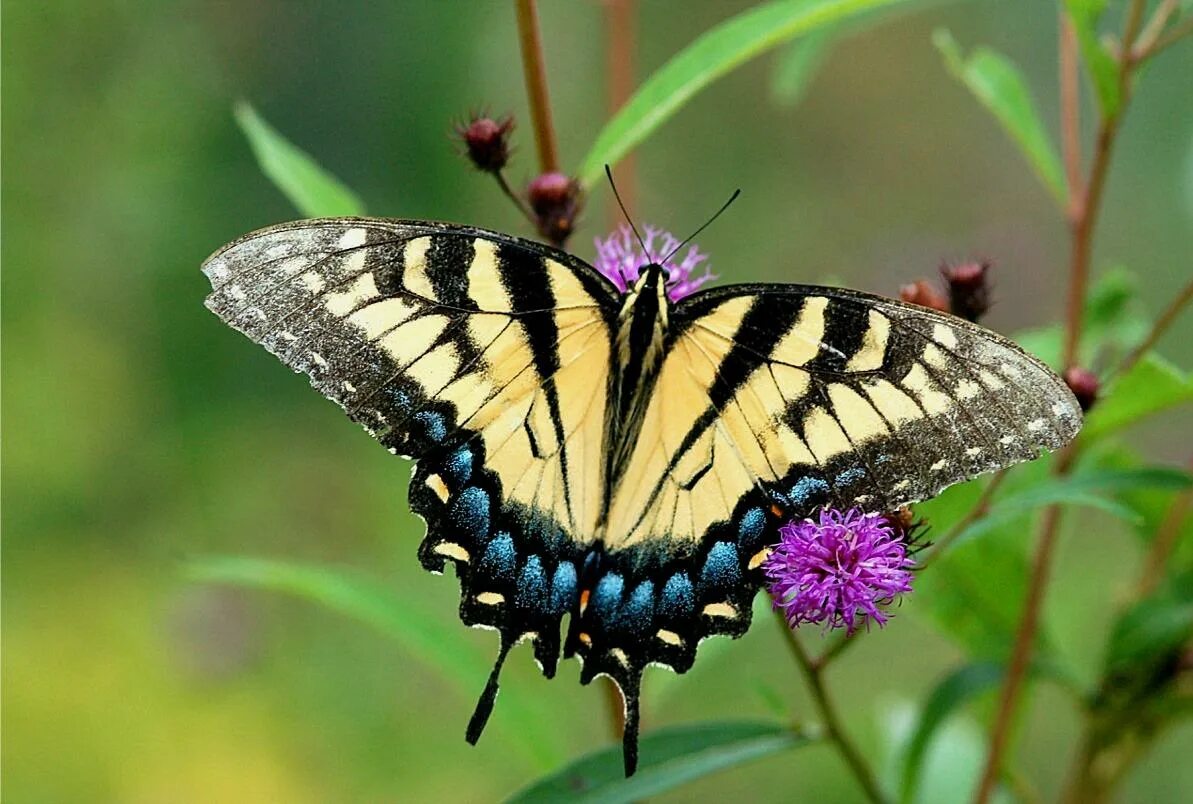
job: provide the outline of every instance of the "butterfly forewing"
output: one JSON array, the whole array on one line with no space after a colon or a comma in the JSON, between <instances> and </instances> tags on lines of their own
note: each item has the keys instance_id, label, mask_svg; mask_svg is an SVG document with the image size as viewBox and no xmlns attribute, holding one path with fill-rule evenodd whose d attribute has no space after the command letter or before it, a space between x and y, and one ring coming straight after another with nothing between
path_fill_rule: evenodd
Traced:
<instances>
[{"instance_id":1,"label":"butterfly forewing","mask_svg":"<svg viewBox=\"0 0 1193 804\"><path fill-rule=\"evenodd\" d=\"M462 585L462 615L468 623L497 627L507 645L530 633L544 667L552 670L558 653L559 618L576 604L578 563L597 530L603 496L602 473L574 467L600 467L611 348L612 291L592 269L526 241L462 227L365 219L338 219L282 225L252 234L216 253L203 267L214 286L207 305L227 322L266 347L340 405L391 450L419 460L411 488L411 505L429 524L420 554L426 567L440 571L447 559L456 562Z\"/></svg>"},{"instance_id":2,"label":"butterfly forewing","mask_svg":"<svg viewBox=\"0 0 1193 804\"><path fill-rule=\"evenodd\" d=\"M570 645L585 656L585 669L626 678L648 663L661 663L682 671L692 663L698 641L711 634L740 634L748 627L752 594L762 580L761 567L782 523L808 515L820 506L885 511L932 496L950 484L1031 458L1070 441L1080 427L1081 413L1071 393L1049 369L1004 338L952 316L852 291L800 286L737 286L703 292L676 306L669 348L622 479L615 479L603 538L605 574L616 576L621 601L649 583L653 606L630 650L623 630L610 629L600 611L582 614L578 628L590 638Z\"/></svg>"},{"instance_id":3,"label":"butterfly forewing","mask_svg":"<svg viewBox=\"0 0 1193 804\"><path fill-rule=\"evenodd\" d=\"M1080 426L1081 414L1070 392L1050 370L1006 339L951 316L865 294L828 288L760 286L756 289L732 287L702 294L680 305L674 315L677 330L649 406L639 444L628 464L625 481L612 499L605 543L611 551L657 540L699 541L710 524L728 518L740 498L755 488L781 494L791 515L804 516L820 505L886 510L936 494L947 485L1033 457L1068 442Z\"/></svg>"}]
</instances>

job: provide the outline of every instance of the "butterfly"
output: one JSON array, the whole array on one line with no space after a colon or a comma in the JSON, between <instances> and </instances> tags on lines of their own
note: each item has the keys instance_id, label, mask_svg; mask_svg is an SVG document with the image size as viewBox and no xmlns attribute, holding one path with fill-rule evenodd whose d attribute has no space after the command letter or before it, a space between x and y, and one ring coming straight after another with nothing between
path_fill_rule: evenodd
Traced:
<instances>
[{"instance_id":1,"label":"butterfly","mask_svg":"<svg viewBox=\"0 0 1193 804\"><path fill-rule=\"evenodd\" d=\"M213 287L206 306L302 374L393 453L416 460L408 502L427 524L418 559L433 573L453 563L461 588L460 617L465 624L499 632L498 656L465 735L476 743L494 706L502 664L513 645L528 640L545 677L554 676L560 654L581 660L581 684L607 675L622 692L626 712L623 744L627 776L636 769L640 679L646 666L657 663L682 674L693 665L699 642L710 635L741 636L747 629L764 562L782 524L825 506L885 511L933 496L951 484L1034 457L1070 442L1081 426L1081 410L1060 377L1007 339L948 314L851 290L788 284L741 284L706 289L673 303L664 267L648 264L624 294L592 266L565 252L510 235L450 223L336 217L281 224L252 233L218 250L202 266Z\"/></svg>"}]
</instances>

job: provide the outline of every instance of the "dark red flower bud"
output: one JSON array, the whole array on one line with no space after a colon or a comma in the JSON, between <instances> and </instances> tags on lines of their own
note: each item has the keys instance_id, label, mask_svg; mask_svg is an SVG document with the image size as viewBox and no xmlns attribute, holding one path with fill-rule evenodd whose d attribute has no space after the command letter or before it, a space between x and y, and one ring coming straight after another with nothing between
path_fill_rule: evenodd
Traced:
<instances>
[{"instance_id":1,"label":"dark red flower bud","mask_svg":"<svg viewBox=\"0 0 1193 804\"><path fill-rule=\"evenodd\" d=\"M953 265L942 265L941 273L947 285L951 310L954 314L971 321L975 322L986 313L990 305L990 291L987 274L992 264L987 261L971 261Z\"/></svg>"},{"instance_id":2,"label":"dark red flower bud","mask_svg":"<svg viewBox=\"0 0 1193 804\"><path fill-rule=\"evenodd\" d=\"M542 173L528 185L527 195L530 206L536 218L536 224L541 234L553 243L562 244L573 231L581 205L581 187L577 181L560 172Z\"/></svg>"},{"instance_id":3,"label":"dark red flower bud","mask_svg":"<svg viewBox=\"0 0 1193 804\"><path fill-rule=\"evenodd\" d=\"M943 312L951 312L948 302L941 293L926 280L921 279L913 283L902 286L899 293L901 299L907 302Z\"/></svg>"},{"instance_id":4,"label":"dark red flower bud","mask_svg":"<svg viewBox=\"0 0 1193 804\"><path fill-rule=\"evenodd\" d=\"M1097 376L1091 372L1079 366L1072 366L1064 371L1063 378L1066 383L1076 398L1082 410L1087 411L1094 405L1098 396L1100 383Z\"/></svg>"},{"instance_id":5,"label":"dark red flower bud","mask_svg":"<svg viewBox=\"0 0 1193 804\"><path fill-rule=\"evenodd\" d=\"M509 155L508 136L514 125L512 117L508 115L498 121L485 116L475 117L466 125L457 127L457 134L465 144L469 158L478 169L487 172L497 172L506 165Z\"/></svg>"}]
</instances>

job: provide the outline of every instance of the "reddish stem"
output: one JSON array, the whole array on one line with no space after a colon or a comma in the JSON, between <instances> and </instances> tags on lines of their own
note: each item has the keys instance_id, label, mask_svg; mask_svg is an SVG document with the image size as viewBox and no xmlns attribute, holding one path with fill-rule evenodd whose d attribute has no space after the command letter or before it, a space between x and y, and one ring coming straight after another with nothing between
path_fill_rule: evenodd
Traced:
<instances>
[{"instance_id":1,"label":"reddish stem","mask_svg":"<svg viewBox=\"0 0 1193 804\"><path fill-rule=\"evenodd\" d=\"M535 0L515 0L517 22L524 74L532 123L535 133L541 173L558 172L558 154L552 120L547 86L546 71Z\"/></svg>"}]
</instances>

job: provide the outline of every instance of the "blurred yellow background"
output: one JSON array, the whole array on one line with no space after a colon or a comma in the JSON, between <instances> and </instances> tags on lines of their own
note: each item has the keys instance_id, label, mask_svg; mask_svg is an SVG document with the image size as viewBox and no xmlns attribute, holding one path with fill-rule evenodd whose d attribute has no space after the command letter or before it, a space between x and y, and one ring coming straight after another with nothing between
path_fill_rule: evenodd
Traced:
<instances>
[{"instance_id":1,"label":"blurred yellow background","mask_svg":"<svg viewBox=\"0 0 1193 804\"><path fill-rule=\"evenodd\" d=\"M525 225L486 177L472 171L448 137L452 122L481 106L518 116L513 180L527 181L535 171L512 9L507 2L16 2L5 3L3 20L4 798L12 802L493 800L609 738L601 689L578 686L573 662L546 684L523 649L513 655L502 682L531 704L550 743L527 750L501 702L479 747L465 745L462 733L496 648L493 636L458 624L455 580L424 574L414 557L422 526L405 510L408 465L390 457L298 377L205 311L199 262L228 239L297 214L258 170L230 112L241 98L363 196L372 214L466 222L526 234ZM1054 3L990 1L932 5L843 40L794 109L770 100L775 54L750 62L697 97L638 151L637 218L686 233L740 186L742 199L698 241L723 280L830 281L890 295L946 258L994 257L998 304L985 323L1007 332L1060 316L1067 237L1050 200L997 126L942 66L929 33L944 24L966 45L991 43L1024 67L1050 126L1056 118ZM1155 311L1188 276L1193 209L1193 47L1174 47L1145 77L1124 129L1097 244L1097 269L1124 264L1140 274L1141 296ZM247 554L353 567L376 578L474 653L471 685L460 685L369 627L288 596L201 584L186 576L187 560L207 554ZM711 653L680 681L647 675L644 726L770 712L774 696L813 716L769 617L738 644ZM831 681L866 749L881 760L891 725L960 653L917 614L912 595L889 626L844 659ZM601 5L578 1L541 4L552 98L564 162L575 167L607 116ZM1067 537L1047 616L1065 654L1092 679L1124 566L1138 556L1116 525ZM812 747L752 764L670 795L669 799L851 801L856 791L828 747ZM747 2L655 0L640 3L639 77ZM1038 690L1022 726L1022 769L1055 792L1078 728L1077 715L1057 691ZM1193 795L1193 729L1188 722L1166 735L1126 783L1122 800L1144 802ZM605 188L598 188L570 250L591 260L593 236L606 233ZM1180 458L1171 419L1137 435L1159 457ZM1193 323L1186 317L1159 345L1165 355L1188 366Z\"/></svg>"}]
</instances>

